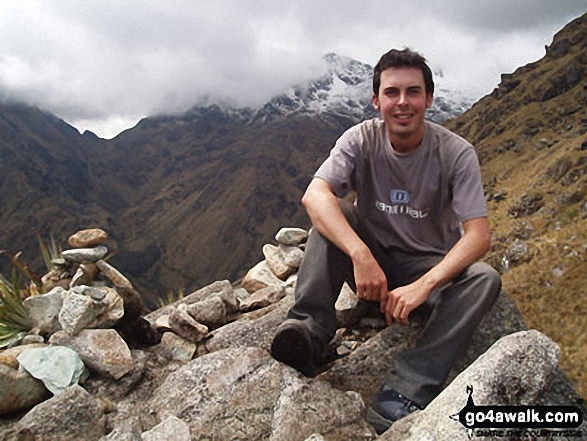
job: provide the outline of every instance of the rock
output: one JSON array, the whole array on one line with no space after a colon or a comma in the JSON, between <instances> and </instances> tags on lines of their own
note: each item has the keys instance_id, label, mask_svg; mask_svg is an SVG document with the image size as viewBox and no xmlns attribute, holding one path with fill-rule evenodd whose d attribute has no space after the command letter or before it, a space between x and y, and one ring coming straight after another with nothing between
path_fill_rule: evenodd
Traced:
<instances>
[{"instance_id":1,"label":"rock","mask_svg":"<svg viewBox=\"0 0 587 441\"><path fill-rule=\"evenodd\" d=\"M528 193L524 193L509 209L508 214L513 217L516 218L528 216L537 212L544 204L543 199L543 195L538 192L532 192Z\"/></svg>"},{"instance_id":2,"label":"rock","mask_svg":"<svg viewBox=\"0 0 587 441\"><path fill-rule=\"evenodd\" d=\"M107 252L107 248L101 245L94 248L81 248L63 251L62 255L65 260L69 262L82 264L83 263L94 263L98 261L104 257Z\"/></svg>"},{"instance_id":3,"label":"rock","mask_svg":"<svg viewBox=\"0 0 587 441\"><path fill-rule=\"evenodd\" d=\"M120 401L136 390L141 380L146 376L153 375L157 375L156 370L150 370L148 365L152 364L151 354L141 350L132 350L131 354L133 365L132 371L117 380L107 376L90 376L84 383L84 388L95 397L100 397L104 399L114 401L120 413L126 405ZM149 385L149 378L144 382ZM123 421L130 421L127 417ZM152 391L148 391L149 397Z\"/></svg>"},{"instance_id":4,"label":"rock","mask_svg":"<svg viewBox=\"0 0 587 441\"><path fill-rule=\"evenodd\" d=\"M98 260L96 263L96 266L101 273L113 283L116 288L128 290L133 290L133 287L129 280L123 275L115 268L113 266L102 260Z\"/></svg>"},{"instance_id":5,"label":"rock","mask_svg":"<svg viewBox=\"0 0 587 441\"><path fill-rule=\"evenodd\" d=\"M288 265L284 262L284 258L279 248L275 246L270 244L263 245L263 253L267 264L275 276L279 279L283 281L297 270L293 267Z\"/></svg>"},{"instance_id":6,"label":"rock","mask_svg":"<svg viewBox=\"0 0 587 441\"><path fill-rule=\"evenodd\" d=\"M146 315L145 317L150 323L155 323L158 318L164 315L169 315L181 305L189 305L194 304L214 296L220 296L228 303L232 297L237 306L238 304L233 288L229 281L224 280L222 281L217 281L188 295L181 299L173 303L163 307ZM238 310L238 306L235 310Z\"/></svg>"},{"instance_id":7,"label":"rock","mask_svg":"<svg viewBox=\"0 0 587 441\"><path fill-rule=\"evenodd\" d=\"M283 286L283 281L276 277L265 260L263 260L247 272L241 284L249 293L252 293L268 286Z\"/></svg>"},{"instance_id":8,"label":"rock","mask_svg":"<svg viewBox=\"0 0 587 441\"><path fill-rule=\"evenodd\" d=\"M220 296L214 296L202 301L189 305L182 305L177 309L185 310L193 319L209 328L214 329L219 327L225 324L229 321L228 316L228 310L224 301Z\"/></svg>"},{"instance_id":9,"label":"rock","mask_svg":"<svg viewBox=\"0 0 587 441\"><path fill-rule=\"evenodd\" d=\"M530 260L531 257L529 252L529 248L528 244L520 240L516 239L512 244L506 251L505 255L502 261L502 265L506 271L519 264Z\"/></svg>"},{"instance_id":10,"label":"rock","mask_svg":"<svg viewBox=\"0 0 587 441\"><path fill-rule=\"evenodd\" d=\"M31 408L49 397L50 393L46 388L41 380L36 379L26 372L21 372L4 365L0 364L0 415L9 414Z\"/></svg>"},{"instance_id":11,"label":"rock","mask_svg":"<svg viewBox=\"0 0 587 441\"><path fill-rule=\"evenodd\" d=\"M29 314L33 323L33 327L38 329L41 334L51 334L62 329L58 316L63 304L63 298L67 291L61 287L57 287L45 294L34 296L30 296L23 301L23 305Z\"/></svg>"},{"instance_id":12,"label":"rock","mask_svg":"<svg viewBox=\"0 0 587 441\"><path fill-rule=\"evenodd\" d=\"M268 286L257 291L241 303L241 311L245 312L250 310L263 308L278 302L286 296L286 290L284 286Z\"/></svg>"},{"instance_id":13,"label":"rock","mask_svg":"<svg viewBox=\"0 0 587 441\"><path fill-rule=\"evenodd\" d=\"M188 361L192 359L198 346L194 343L186 340L171 332L167 332L163 334L158 350L164 357L170 360L183 361Z\"/></svg>"},{"instance_id":14,"label":"rock","mask_svg":"<svg viewBox=\"0 0 587 441\"><path fill-rule=\"evenodd\" d=\"M142 441L167 441L171 440L178 441L191 441L189 426L180 419L174 416L170 416L152 429L146 432L142 433Z\"/></svg>"},{"instance_id":15,"label":"rock","mask_svg":"<svg viewBox=\"0 0 587 441\"><path fill-rule=\"evenodd\" d=\"M73 350L67 347L55 346L50 347L30 348L19 355L17 359L21 367L34 377L42 381L47 389L54 394L58 394L65 389L78 383L85 371L85 367L79 355Z\"/></svg>"},{"instance_id":16,"label":"rock","mask_svg":"<svg viewBox=\"0 0 587 441\"><path fill-rule=\"evenodd\" d=\"M381 441L402 439L417 441L425 439L433 439L439 441L449 441L467 438L467 431L463 425L446 417L458 413L467 403L467 387L473 387L472 396L476 405L529 405L536 404L540 393L545 389L557 366L560 350L552 340L535 330L530 330L513 334L502 338L461 374L434 400L422 411L417 412L399 421L380 437Z\"/></svg>"},{"instance_id":17,"label":"rock","mask_svg":"<svg viewBox=\"0 0 587 441\"><path fill-rule=\"evenodd\" d=\"M134 423L125 421L125 422L119 425L106 436L101 439L101 441L143 441L138 425Z\"/></svg>"},{"instance_id":18,"label":"rock","mask_svg":"<svg viewBox=\"0 0 587 441\"><path fill-rule=\"evenodd\" d=\"M349 285L345 282L341 290L341 292L335 304L335 309L339 311L343 311L344 310L353 308L357 305L358 301L358 297Z\"/></svg>"},{"instance_id":19,"label":"rock","mask_svg":"<svg viewBox=\"0 0 587 441\"><path fill-rule=\"evenodd\" d=\"M87 286L91 285L98 274L98 267L94 264L89 263L87 264L82 264L79 266L70 283L70 288L72 287L85 285Z\"/></svg>"},{"instance_id":20,"label":"rock","mask_svg":"<svg viewBox=\"0 0 587 441\"><path fill-rule=\"evenodd\" d=\"M246 321L238 321L227 325L214 331L209 335L204 344L206 351L213 352L228 348L248 347L252 345L269 350L272 341L277 327L283 322L292 302L292 298L289 302L279 304L274 310L260 317Z\"/></svg>"},{"instance_id":21,"label":"rock","mask_svg":"<svg viewBox=\"0 0 587 441\"><path fill-rule=\"evenodd\" d=\"M154 409L161 421L178 414L188 423L192 434L198 434L199 439L231 440L242 439L303 440L318 431L331 440L374 440L374 433L363 419L364 405L357 393L344 393L330 387L326 382L305 379L293 369L274 361L264 349L250 347L224 350L197 358L169 375L165 381L154 393L149 407Z\"/></svg>"},{"instance_id":22,"label":"rock","mask_svg":"<svg viewBox=\"0 0 587 441\"><path fill-rule=\"evenodd\" d=\"M91 297L71 292L66 295L63 305L58 316L59 322L63 330L71 335L75 335L99 315L105 307L98 302L94 301Z\"/></svg>"},{"instance_id":23,"label":"rock","mask_svg":"<svg viewBox=\"0 0 587 441\"><path fill-rule=\"evenodd\" d=\"M280 244L278 248L285 264L297 270L301 265L305 254L303 250L296 246L291 246Z\"/></svg>"},{"instance_id":24,"label":"rock","mask_svg":"<svg viewBox=\"0 0 587 441\"><path fill-rule=\"evenodd\" d=\"M175 310L169 317L169 324L173 332L189 341L196 342L196 343L202 340L209 330L205 325L199 323L195 320L185 311Z\"/></svg>"},{"instance_id":25,"label":"rock","mask_svg":"<svg viewBox=\"0 0 587 441\"><path fill-rule=\"evenodd\" d=\"M33 435L34 439L43 440L98 440L105 433L105 419L101 408L93 397L81 387L76 385L65 390L61 393L31 409L17 424L17 430L21 433L28 433Z\"/></svg>"},{"instance_id":26,"label":"rock","mask_svg":"<svg viewBox=\"0 0 587 441\"><path fill-rule=\"evenodd\" d=\"M107 234L104 230L100 229L87 229L78 232L73 235L69 237L68 241L69 245L75 248L81 248L92 247L96 245L100 245L106 242L108 238Z\"/></svg>"},{"instance_id":27,"label":"rock","mask_svg":"<svg viewBox=\"0 0 587 441\"><path fill-rule=\"evenodd\" d=\"M65 296L62 307L58 316L61 327L70 334L74 335L84 328L104 328L113 326L124 314L124 307L123 300L114 289L107 287L93 287L82 286L72 288Z\"/></svg>"},{"instance_id":28,"label":"rock","mask_svg":"<svg viewBox=\"0 0 587 441\"><path fill-rule=\"evenodd\" d=\"M275 239L281 244L286 245L297 246L303 243L307 240L308 236L308 232L302 229L298 228L283 228L276 234Z\"/></svg>"},{"instance_id":29,"label":"rock","mask_svg":"<svg viewBox=\"0 0 587 441\"><path fill-rule=\"evenodd\" d=\"M72 336L63 331L56 332L50 339L49 343L53 345L60 345L68 347L76 351L80 356L82 360L91 370L116 380L133 370L133 362L130 350L124 341L116 331L112 329L92 329L88 330L82 330L79 334Z\"/></svg>"},{"instance_id":30,"label":"rock","mask_svg":"<svg viewBox=\"0 0 587 441\"><path fill-rule=\"evenodd\" d=\"M34 348L48 347L43 343L39 344L37 343L33 344L24 344L7 349L0 352L0 364L11 368L17 370L19 369L20 365L17 359L19 355L26 350Z\"/></svg>"}]
</instances>

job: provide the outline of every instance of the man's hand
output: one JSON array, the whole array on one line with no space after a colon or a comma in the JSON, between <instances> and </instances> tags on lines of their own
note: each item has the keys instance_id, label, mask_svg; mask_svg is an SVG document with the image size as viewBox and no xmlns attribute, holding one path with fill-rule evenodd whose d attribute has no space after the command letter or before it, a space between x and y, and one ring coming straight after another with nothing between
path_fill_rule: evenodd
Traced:
<instances>
[{"instance_id":1,"label":"man's hand","mask_svg":"<svg viewBox=\"0 0 587 441\"><path fill-rule=\"evenodd\" d=\"M425 302L430 294L431 291L421 279L410 284L394 289L381 298L380 304L381 312L385 314L388 326L394 321L407 326L410 312Z\"/></svg>"},{"instance_id":2,"label":"man's hand","mask_svg":"<svg viewBox=\"0 0 587 441\"><path fill-rule=\"evenodd\" d=\"M354 272L354 276L358 297L365 300L374 301L379 301L387 295L387 280L385 274L368 248L365 247L363 251L352 257Z\"/></svg>"}]
</instances>

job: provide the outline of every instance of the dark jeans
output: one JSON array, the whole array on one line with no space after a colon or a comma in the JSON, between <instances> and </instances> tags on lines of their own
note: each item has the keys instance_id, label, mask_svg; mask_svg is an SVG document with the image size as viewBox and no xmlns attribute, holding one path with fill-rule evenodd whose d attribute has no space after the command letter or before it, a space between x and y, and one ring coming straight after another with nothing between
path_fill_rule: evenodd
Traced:
<instances>
[{"instance_id":1,"label":"dark jeans","mask_svg":"<svg viewBox=\"0 0 587 441\"><path fill-rule=\"evenodd\" d=\"M428 319L416 345L398 356L386 379L386 384L421 406L425 406L440 392L457 357L465 349L474 330L486 312L491 308L501 289L501 281L498 273L487 264L479 262L472 265L452 281L432 292L427 301L417 309L427 309ZM337 325L334 305L345 281L355 288L352 263L351 259L335 245L314 229L307 242L305 258L298 274L294 303L287 317L302 320L319 343L324 349L335 334ZM391 248L385 249L377 242L354 206L344 203L342 209L349 223L371 250L386 276L389 290L412 283L428 271L443 259L443 254L414 254Z\"/></svg>"}]
</instances>

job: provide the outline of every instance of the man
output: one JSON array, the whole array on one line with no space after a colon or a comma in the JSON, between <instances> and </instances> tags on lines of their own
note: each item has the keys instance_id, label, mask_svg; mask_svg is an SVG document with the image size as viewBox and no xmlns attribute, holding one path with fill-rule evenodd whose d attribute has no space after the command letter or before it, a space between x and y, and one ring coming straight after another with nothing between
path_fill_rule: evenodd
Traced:
<instances>
[{"instance_id":1,"label":"man","mask_svg":"<svg viewBox=\"0 0 587 441\"><path fill-rule=\"evenodd\" d=\"M344 133L315 175L302 200L315 228L308 240L305 258L298 275L295 303L278 329L271 347L272 356L309 376L315 376L321 355L336 331L335 303L345 280L355 289L360 301L377 302L388 323L407 324L411 312L417 309L429 312L427 322L415 347L398 356L367 414L368 420L380 434L397 420L419 408L425 407L440 391L456 358L466 346L475 327L494 302L501 288L501 281L496 271L478 260L490 249L490 235L479 165L474 149L468 142L439 125L424 120L425 112L432 104L434 89L432 74L423 57L408 49L391 51L382 56L374 70L372 103L382 117L361 123ZM339 197L351 189L357 197L353 206L339 202Z\"/></svg>"}]
</instances>

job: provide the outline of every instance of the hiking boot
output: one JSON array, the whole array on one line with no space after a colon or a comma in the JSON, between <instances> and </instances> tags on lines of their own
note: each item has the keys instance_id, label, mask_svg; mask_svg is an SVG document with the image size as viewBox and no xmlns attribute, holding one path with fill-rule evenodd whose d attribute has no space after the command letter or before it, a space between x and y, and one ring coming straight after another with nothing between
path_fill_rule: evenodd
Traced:
<instances>
[{"instance_id":1,"label":"hiking boot","mask_svg":"<svg viewBox=\"0 0 587 441\"><path fill-rule=\"evenodd\" d=\"M379 435L385 432L393 423L417 410L421 409L418 405L389 387L384 385L378 393L367 412L367 422L373 426Z\"/></svg>"},{"instance_id":2,"label":"hiking boot","mask_svg":"<svg viewBox=\"0 0 587 441\"><path fill-rule=\"evenodd\" d=\"M272 343L270 352L273 358L296 369L309 378L317 376L317 366L315 349L311 333L307 328L302 321L295 319L286 319L278 328Z\"/></svg>"}]
</instances>

